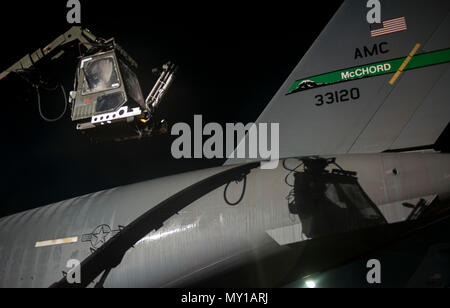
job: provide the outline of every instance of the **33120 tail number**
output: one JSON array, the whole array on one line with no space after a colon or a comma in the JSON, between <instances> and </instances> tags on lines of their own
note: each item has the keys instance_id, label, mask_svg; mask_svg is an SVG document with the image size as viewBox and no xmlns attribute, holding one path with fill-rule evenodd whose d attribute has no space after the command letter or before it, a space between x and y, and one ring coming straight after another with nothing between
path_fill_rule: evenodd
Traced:
<instances>
[{"instance_id":1,"label":"33120 tail number","mask_svg":"<svg viewBox=\"0 0 450 308\"><path fill-rule=\"evenodd\" d=\"M342 102L346 102L358 100L360 99L360 92L358 88L353 88L349 90L345 89L339 91L331 92L327 93L323 95L319 95L315 96L316 102L315 106L322 106L326 104L330 105L333 104Z\"/></svg>"}]
</instances>

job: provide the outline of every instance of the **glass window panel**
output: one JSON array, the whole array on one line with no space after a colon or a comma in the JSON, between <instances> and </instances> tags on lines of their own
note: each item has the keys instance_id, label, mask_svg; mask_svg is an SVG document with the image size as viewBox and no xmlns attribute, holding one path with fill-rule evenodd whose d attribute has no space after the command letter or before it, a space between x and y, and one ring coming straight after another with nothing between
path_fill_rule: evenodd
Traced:
<instances>
[{"instance_id":1,"label":"glass window panel","mask_svg":"<svg viewBox=\"0 0 450 308\"><path fill-rule=\"evenodd\" d=\"M82 70L84 74L82 91L82 95L86 95L108 90L114 89L120 87L120 83L119 76L117 72L113 57L108 57L104 58L96 59L88 62L85 62Z\"/></svg>"}]
</instances>

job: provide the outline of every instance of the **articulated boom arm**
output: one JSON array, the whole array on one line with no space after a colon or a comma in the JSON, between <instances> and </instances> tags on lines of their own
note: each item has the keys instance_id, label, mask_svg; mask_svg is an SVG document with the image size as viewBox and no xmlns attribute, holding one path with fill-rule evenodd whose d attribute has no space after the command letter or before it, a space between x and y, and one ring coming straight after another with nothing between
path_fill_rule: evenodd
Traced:
<instances>
[{"instance_id":1,"label":"articulated boom arm","mask_svg":"<svg viewBox=\"0 0 450 308\"><path fill-rule=\"evenodd\" d=\"M19 73L31 69L39 62L45 58L52 57L49 59L54 60L62 56L65 52L64 48L71 46L72 43L77 42L85 47L90 52L106 42L101 39L99 39L88 30L75 25L65 33L61 35L45 47L42 50L41 48L30 54L28 54L5 71L0 74L0 80L6 77L10 72Z\"/></svg>"},{"instance_id":2,"label":"articulated boom arm","mask_svg":"<svg viewBox=\"0 0 450 308\"><path fill-rule=\"evenodd\" d=\"M158 106L169 88L173 82L178 68L174 63L169 62L163 66L160 72L160 76L154 87L146 100L146 104L151 111L155 110ZM155 73L158 70L154 70Z\"/></svg>"}]
</instances>

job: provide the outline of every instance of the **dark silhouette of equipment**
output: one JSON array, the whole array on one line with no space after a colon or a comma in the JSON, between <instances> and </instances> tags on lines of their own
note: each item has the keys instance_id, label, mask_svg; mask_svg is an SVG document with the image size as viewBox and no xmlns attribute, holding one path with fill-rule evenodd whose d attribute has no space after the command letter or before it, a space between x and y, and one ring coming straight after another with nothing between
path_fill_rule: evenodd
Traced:
<instances>
[{"instance_id":1,"label":"dark silhouette of equipment","mask_svg":"<svg viewBox=\"0 0 450 308\"><path fill-rule=\"evenodd\" d=\"M289 169L294 175L295 183L289 185L294 188L290 195L289 202L290 213L298 215L302 223L303 233L309 238L316 238L344 232L348 232L387 223L381 212L365 193L357 181L357 173L344 170L336 164L335 159L311 158L305 158L301 160L301 165L295 169ZM339 168L328 172L327 168L333 165ZM304 166L302 172L297 170L300 166Z\"/></svg>"}]
</instances>

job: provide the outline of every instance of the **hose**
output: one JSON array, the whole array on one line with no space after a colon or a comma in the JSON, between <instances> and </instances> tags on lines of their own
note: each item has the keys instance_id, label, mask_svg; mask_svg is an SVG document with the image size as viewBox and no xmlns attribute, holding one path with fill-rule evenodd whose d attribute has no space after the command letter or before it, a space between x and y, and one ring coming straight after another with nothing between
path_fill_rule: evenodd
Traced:
<instances>
[{"instance_id":1,"label":"hose","mask_svg":"<svg viewBox=\"0 0 450 308\"><path fill-rule=\"evenodd\" d=\"M68 103L66 92L62 84L61 83L60 87L62 91L64 98L64 109L60 116L56 117L58 118L51 119L47 118L43 113L42 110L40 93L39 88L39 86L34 86L36 90L37 96L38 107L39 113L41 117L44 121L49 122L51 123L56 122L62 119L66 112L67 111Z\"/></svg>"},{"instance_id":2,"label":"hose","mask_svg":"<svg viewBox=\"0 0 450 308\"><path fill-rule=\"evenodd\" d=\"M226 186L224 192L224 199L226 203L230 206L235 206L239 204L243 199L245 195L247 180L247 176L245 176L242 180L238 181L235 181L235 183L244 182L243 184L243 188L242 193L238 201L233 203L229 201L227 197L227 193L229 186L232 182L229 182Z\"/></svg>"}]
</instances>

